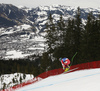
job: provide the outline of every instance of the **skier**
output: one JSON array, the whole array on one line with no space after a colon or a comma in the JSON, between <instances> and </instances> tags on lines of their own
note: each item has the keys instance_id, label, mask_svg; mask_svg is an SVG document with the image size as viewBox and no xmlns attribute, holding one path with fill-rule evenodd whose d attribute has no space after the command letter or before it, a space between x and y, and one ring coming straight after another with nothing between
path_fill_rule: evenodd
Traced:
<instances>
[{"instance_id":1,"label":"skier","mask_svg":"<svg viewBox=\"0 0 100 91\"><path fill-rule=\"evenodd\" d=\"M59 58L59 60L61 63L64 71L67 67L68 70L70 68L69 63L70 65L70 60L67 58Z\"/></svg>"}]
</instances>

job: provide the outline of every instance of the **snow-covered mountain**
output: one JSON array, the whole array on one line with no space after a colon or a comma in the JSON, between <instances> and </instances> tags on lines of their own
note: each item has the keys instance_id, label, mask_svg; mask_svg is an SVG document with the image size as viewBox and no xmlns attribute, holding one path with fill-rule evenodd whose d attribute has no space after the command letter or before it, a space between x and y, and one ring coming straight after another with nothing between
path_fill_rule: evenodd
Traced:
<instances>
[{"instance_id":1,"label":"snow-covered mountain","mask_svg":"<svg viewBox=\"0 0 100 91\"><path fill-rule=\"evenodd\" d=\"M68 18L74 18L76 14L77 8L79 7L75 7L60 5L54 5L50 6L40 6L36 8L33 8L27 12L30 13L27 15L29 15L28 19L34 22L35 26L37 26L37 27L40 31L40 32L45 30L45 25L47 21L49 15L51 12L53 19L54 17L54 22L58 21L60 17L60 15L62 15L64 19L64 20L68 20ZM80 9L81 13L82 22L84 22L87 18L88 13L93 12L93 14L96 18L97 17L100 10L98 7L98 9L90 8L82 8Z\"/></svg>"},{"instance_id":2,"label":"snow-covered mountain","mask_svg":"<svg viewBox=\"0 0 100 91\"><path fill-rule=\"evenodd\" d=\"M24 22L25 22L25 18L27 14L26 11L23 10L16 7L16 6L9 4L0 4L0 27L9 27L20 24Z\"/></svg>"},{"instance_id":3,"label":"snow-covered mountain","mask_svg":"<svg viewBox=\"0 0 100 91\"><path fill-rule=\"evenodd\" d=\"M66 20L67 22L68 18L74 18L76 14L77 7L66 6L62 5L57 5L45 6L41 6L34 8L28 9L30 8L24 7L20 7L20 8L10 4L0 4L0 48L1 52L0 53L0 57L5 58L18 58L34 54L40 54L42 53L44 49L44 45L45 39L44 40L45 32L45 25L48 19L49 14L51 13L54 19L54 22L57 22L59 19L60 15L62 15L65 21ZM97 17L100 11L100 8L96 9L92 8L81 8L81 14L82 22L84 23L86 20L88 13L92 11L94 16ZM18 54L21 56L16 56Z\"/></svg>"},{"instance_id":4,"label":"snow-covered mountain","mask_svg":"<svg viewBox=\"0 0 100 91\"><path fill-rule=\"evenodd\" d=\"M33 55L33 54L38 55L38 54L41 55L44 50L45 44L44 45L45 40L44 35L45 37L45 25L48 19L49 14L51 13L54 19L54 22L56 22L60 19L59 18L61 14L66 21L69 19L67 18L74 18L76 13L77 7L74 7L62 5L57 5L45 6L41 6L34 8L28 9L30 8L24 7L17 7L13 5L9 4L0 4L0 58L22 58L26 56ZM88 13L92 11L94 16L97 17L100 11L100 8L97 9L93 8L81 8L81 14L82 22L85 23ZM17 78L16 78L16 74L13 74L13 77L12 79L10 82L6 83L6 87L12 86L12 85L12 81L14 81L14 77L16 79L19 78L20 75L22 75L22 79L24 75L20 74L18 74ZM11 76L12 77L12 74L9 75L2 75L1 78L2 82L1 84L2 88L4 86L4 82L8 81L4 79L8 78L7 79ZM19 83L15 83L14 85ZM20 81L18 80L18 82Z\"/></svg>"}]
</instances>

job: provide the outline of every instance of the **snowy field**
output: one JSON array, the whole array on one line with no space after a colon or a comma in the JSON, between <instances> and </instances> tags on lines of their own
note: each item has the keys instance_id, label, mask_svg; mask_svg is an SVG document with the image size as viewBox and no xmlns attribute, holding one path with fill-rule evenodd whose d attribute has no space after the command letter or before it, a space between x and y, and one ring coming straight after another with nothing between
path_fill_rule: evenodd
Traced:
<instances>
[{"instance_id":1,"label":"snowy field","mask_svg":"<svg viewBox=\"0 0 100 91\"><path fill-rule=\"evenodd\" d=\"M54 90L59 91L100 91L100 68L96 69L86 70L77 71L70 73L57 75L55 76L51 76L47 78L35 83L36 84L32 84L16 90L17 91L56 91Z\"/></svg>"}]
</instances>

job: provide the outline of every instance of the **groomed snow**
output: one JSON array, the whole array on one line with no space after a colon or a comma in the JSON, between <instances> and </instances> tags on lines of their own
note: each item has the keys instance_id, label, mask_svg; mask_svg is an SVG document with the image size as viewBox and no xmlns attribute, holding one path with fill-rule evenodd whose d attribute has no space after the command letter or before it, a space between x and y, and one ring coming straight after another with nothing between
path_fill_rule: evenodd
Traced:
<instances>
[{"instance_id":1,"label":"groomed snow","mask_svg":"<svg viewBox=\"0 0 100 91\"><path fill-rule=\"evenodd\" d=\"M100 68L97 69L85 70L83 70L74 72L65 74L61 74L56 76L51 76L47 78L35 83L24 87L16 90L17 91L56 91L54 90L59 91L100 91Z\"/></svg>"}]
</instances>

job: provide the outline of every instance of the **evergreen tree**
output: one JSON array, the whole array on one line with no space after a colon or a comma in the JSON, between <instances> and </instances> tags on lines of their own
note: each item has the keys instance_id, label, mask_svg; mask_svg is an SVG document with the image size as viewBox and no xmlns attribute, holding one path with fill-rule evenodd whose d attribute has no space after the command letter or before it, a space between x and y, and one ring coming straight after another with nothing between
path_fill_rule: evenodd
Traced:
<instances>
[{"instance_id":1,"label":"evergreen tree","mask_svg":"<svg viewBox=\"0 0 100 91\"><path fill-rule=\"evenodd\" d=\"M77 61L74 61L76 64L80 62L79 61L82 61L80 59L82 58L78 58L81 56L79 55L81 52L81 48L80 48L82 37L82 33L81 35L82 31L82 26L83 28L82 22L80 16L81 16L81 12L79 7L78 7L75 18L75 23L74 27L75 25L74 36L74 50L75 52L73 53L78 52L78 54L75 58Z\"/></svg>"},{"instance_id":2,"label":"evergreen tree","mask_svg":"<svg viewBox=\"0 0 100 91\"><path fill-rule=\"evenodd\" d=\"M66 50L64 50L65 48L64 38L66 31L66 25L62 16L61 14L60 17L60 18L58 22L57 23L57 45L54 52L54 56L58 59L59 57L63 57L65 54Z\"/></svg>"},{"instance_id":3,"label":"evergreen tree","mask_svg":"<svg viewBox=\"0 0 100 91\"><path fill-rule=\"evenodd\" d=\"M6 83L3 83L3 89L6 89Z\"/></svg>"},{"instance_id":4,"label":"evergreen tree","mask_svg":"<svg viewBox=\"0 0 100 91\"><path fill-rule=\"evenodd\" d=\"M56 35L55 34L56 30L55 25L53 22L53 19L51 13L48 18L48 21L46 25L47 31L47 33L45 37L46 39L46 43L48 46L47 51L48 49L49 53L52 53L54 48L55 48Z\"/></svg>"},{"instance_id":5,"label":"evergreen tree","mask_svg":"<svg viewBox=\"0 0 100 91\"><path fill-rule=\"evenodd\" d=\"M22 83L22 79L23 80L21 76L21 74L19 79L20 83Z\"/></svg>"},{"instance_id":6,"label":"evergreen tree","mask_svg":"<svg viewBox=\"0 0 100 91\"><path fill-rule=\"evenodd\" d=\"M89 41L90 37L89 39L90 35L90 31L92 30L92 13L89 13L89 14L87 18L87 22L85 27L85 31L82 33L84 33L83 36L82 47L81 45L82 51L82 55L83 59L82 57L83 60L88 60L89 57L90 59L90 52L88 51L90 51L89 47L90 49Z\"/></svg>"},{"instance_id":7,"label":"evergreen tree","mask_svg":"<svg viewBox=\"0 0 100 91\"><path fill-rule=\"evenodd\" d=\"M75 18L75 32L74 36L75 42L75 49L78 53L80 51L79 47L80 48L81 35L82 28L82 24L80 16L81 15L80 10L80 8L78 7Z\"/></svg>"},{"instance_id":8,"label":"evergreen tree","mask_svg":"<svg viewBox=\"0 0 100 91\"><path fill-rule=\"evenodd\" d=\"M41 66L40 64L40 73L42 73L48 70L49 64L48 53L43 53L43 55L40 62Z\"/></svg>"},{"instance_id":9,"label":"evergreen tree","mask_svg":"<svg viewBox=\"0 0 100 91\"><path fill-rule=\"evenodd\" d=\"M65 46L66 54L69 59L71 59L75 52L75 41L74 37L75 29L75 20L73 18L72 20L70 19L69 18L67 26L67 30L65 34L66 34L65 38L64 39Z\"/></svg>"},{"instance_id":10,"label":"evergreen tree","mask_svg":"<svg viewBox=\"0 0 100 91\"><path fill-rule=\"evenodd\" d=\"M55 26L54 22L53 22L53 18L51 14L49 15L47 24L46 23L47 33L45 37L46 38L47 49L46 50L48 51L46 53L44 53L44 56L43 59L42 59L43 61L47 61L48 62L48 68L47 68L49 70L53 68L52 63L53 60L52 60L54 56L54 51L55 51L55 49L58 45L59 42L58 42L58 31L57 31L57 26ZM47 55L47 58L46 59L44 59L46 54ZM48 61L47 60L48 60ZM46 64L45 64L46 65ZM47 67L47 66L46 66ZM44 69L44 68L43 68Z\"/></svg>"},{"instance_id":11,"label":"evergreen tree","mask_svg":"<svg viewBox=\"0 0 100 91\"><path fill-rule=\"evenodd\" d=\"M60 18L57 24L58 36L59 45L63 45L64 43L64 38L66 30L65 26L66 28L66 26L63 18L61 14L60 17Z\"/></svg>"},{"instance_id":12,"label":"evergreen tree","mask_svg":"<svg viewBox=\"0 0 100 91\"><path fill-rule=\"evenodd\" d=\"M100 54L99 49L100 51L100 45L99 47L100 43L99 41L100 37L99 39L100 34L99 30L100 32L99 20L96 20L93 15L91 11L88 15L87 20L86 27L85 25L85 30L83 35L82 48L82 53L83 51L82 55L82 59L86 61L91 61L98 60L98 56L99 58L98 54Z\"/></svg>"},{"instance_id":13,"label":"evergreen tree","mask_svg":"<svg viewBox=\"0 0 100 91\"><path fill-rule=\"evenodd\" d=\"M27 78L26 77L26 74L23 74L23 79Z\"/></svg>"},{"instance_id":14,"label":"evergreen tree","mask_svg":"<svg viewBox=\"0 0 100 91\"><path fill-rule=\"evenodd\" d=\"M13 83L17 83L16 82L14 78L12 79Z\"/></svg>"},{"instance_id":15,"label":"evergreen tree","mask_svg":"<svg viewBox=\"0 0 100 91\"><path fill-rule=\"evenodd\" d=\"M100 40L99 42L100 38L100 26L97 25L100 25L99 22L99 20L94 19L92 25L91 33L90 36L90 40L89 40L91 45L90 48L90 52L92 60L100 60L98 59L99 55L97 54L100 54L100 45L99 47L100 44Z\"/></svg>"}]
</instances>

